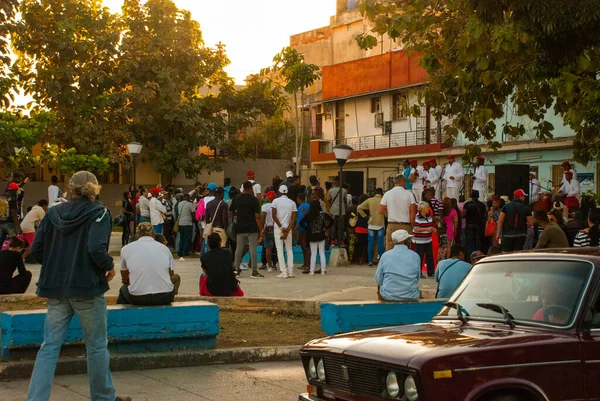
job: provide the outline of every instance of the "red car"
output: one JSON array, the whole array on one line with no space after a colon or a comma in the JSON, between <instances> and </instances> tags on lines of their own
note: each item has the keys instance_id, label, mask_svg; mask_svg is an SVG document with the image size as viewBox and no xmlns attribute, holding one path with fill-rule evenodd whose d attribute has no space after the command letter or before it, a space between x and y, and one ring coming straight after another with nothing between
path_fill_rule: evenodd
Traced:
<instances>
[{"instance_id":1,"label":"red car","mask_svg":"<svg viewBox=\"0 0 600 401\"><path fill-rule=\"evenodd\" d=\"M302 348L301 355L308 382L308 393L300 395L299 401L401 400L406 401L487 401L600 400L600 248L581 248L511 254L486 258L477 264L431 323L395 327L350 333L312 341Z\"/></svg>"}]
</instances>

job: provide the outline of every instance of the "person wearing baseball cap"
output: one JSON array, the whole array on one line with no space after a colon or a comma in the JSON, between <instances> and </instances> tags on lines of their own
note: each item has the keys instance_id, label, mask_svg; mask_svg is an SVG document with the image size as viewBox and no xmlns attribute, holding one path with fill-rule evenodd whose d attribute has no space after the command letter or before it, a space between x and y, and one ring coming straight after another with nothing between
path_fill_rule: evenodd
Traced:
<instances>
[{"instance_id":1,"label":"person wearing baseball cap","mask_svg":"<svg viewBox=\"0 0 600 401\"><path fill-rule=\"evenodd\" d=\"M273 191L267 191L264 195L266 201L261 208L261 214L260 237L263 238L263 246L265 250L266 266L264 265L259 269L270 272L275 269L275 263L273 259L273 250L275 246L274 226L274 222L272 214L272 202L277 198L277 194Z\"/></svg>"},{"instance_id":2,"label":"person wearing baseball cap","mask_svg":"<svg viewBox=\"0 0 600 401\"><path fill-rule=\"evenodd\" d=\"M8 184L8 188L5 194L0 195L0 244L4 244L7 237L11 238L21 233L21 229L19 219L18 191L20 189L17 183L12 182Z\"/></svg>"},{"instance_id":3,"label":"person wearing baseball cap","mask_svg":"<svg viewBox=\"0 0 600 401\"><path fill-rule=\"evenodd\" d=\"M456 158L452 153L448 157L448 164L445 169L444 176L444 180L446 184L446 196L452 199L459 200L459 193L462 186L462 182L464 175L464 170L461 164L455 162Z\"/></svg>"},{"instance_id":4,"label":"person wearing baseball cap","mask_svg":"<svg viewBox=\"0 0 600 401\"><path fill-rule=\"evenodd\" d=\"M475 172L472 177L473 179L473 189L478 191L481 199L487 199L488 179L488 172L484 165L486 159L480 155L475 158L475 162L474 164L475 168Z\"/></svg>"},{"instance_id":5,"label":"person wearing baseball cap","mask_svg":"<svg viewBox=\"0 0 600 401\"><path fill-rule=\"evenodd\" d=\"M395 231L391 234L391 238L394 243L394 247L390 250L384 253L381 257L375 274L375 278L378 285L378 299L388 301L413 301L418 300L420 295L419 282L421 275L421 260L418 254L408 248L413 237L407 230L401 229Z\"/></svg>"},{"instance_id":6,"label":"person wearing baseball cap","mask_svg":"<svg viewBox=\"0 0 600 401\"><path fill-rule=\"evenodd\" d=\"M279 190L281 196L273 201L272 206L272 215L274 222L274 236L278 259L280 266L281 273L276 277L281 278L291 278L295 277L294 273L293 250L292 241L293 237L292 232L295 226L297 219L297 207L296 202L288 198L288 189L286 185L280 185ZM287 268L284 256L284 246L287 253Z\"/></svg>"},{"instance_id":7,"label":"person wearing baseball cap","mask_svg":"<svg viewBox=\"0 0 600 401\"><path fill-rule=\"evenodd\" d=\"M262 203L263 194L262 193L262 189L261 185L256 182L255 179L255 175L254 171L250 170L248 172L247 170L247 175L248 181L252 184L252 188L254 196L259 200L259 203ZM241 188L240 186L240 192L244 192L243 184Z\"/></svg>"},{"instance_id":8,"label":"person wearing baseball cap","mask_svg":"<svg viewBox=\"0 0 600 401\"><path fill-rule=\"evenodd\" d=\"M497 238L498 242L501 243L503 252L521 251L524 247L527 235L527 228L534 225L534 220L530 206L525 202L527 195L522 189L516 189L513 194L513 200L505 204L498 221Z\"/></svg>"},{"instance_id":9,"label":"person wearing baseball cap","mask_svg":"<svg viewBox=\"0 0 600 401\"><path fill-rule=\"evenodd\" d=\"M577 182L577 173L572 164L568 161L563 161L561 165L562 166L564 170L563 177L561 181L561 185L563 185L566 181L567 183L566 173L571 171L572 175L572 179L576 180Z\"/></svg>"},{"instance_id":10,"label":"person wearing baseball cap","mask_svg":"<svg viewBox=\"0 0 600 401\"><path fill-rule=\"evenodd\" d=\"M150 217L150 221L153 227L156 234L163 234L164 227L164 223L166 216L167 211L161 200L162 196L162 190L159 188L154 188L150 190L152 196L149 202Z\"/></svg>"}]
</instances>

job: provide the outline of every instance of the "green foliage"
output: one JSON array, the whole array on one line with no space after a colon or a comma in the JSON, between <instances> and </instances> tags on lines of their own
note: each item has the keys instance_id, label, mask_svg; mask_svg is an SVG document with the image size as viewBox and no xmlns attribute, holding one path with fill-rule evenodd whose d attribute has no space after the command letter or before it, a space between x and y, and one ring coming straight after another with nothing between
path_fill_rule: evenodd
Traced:
<instances>
[{"instance_id":1,"label":"green foliage","mask_svg":"<svg viewBox=\"0 0 600 401\"><path fill-rule=\"evenodd\" d=\"M600 156L600 86L598 82L600 67L600 51L598 47L598 37L600 33L600 8L597 1L575 0L566 5L562 0L537 1L533 0L445 0L362 0L360 4L361 11L373 24L373 31L357 38L358 44L365 48L373 47L375 36L386 34L403 44L407 50L420 52L422 66L430 73L430 84L424 92L425 101L431 106L436 117L453 116L453 121L445 130L453 138L461 131L469 141L475 141L483 137L493 148L500 145L494 141L497 128L494 121L504 117L506 104L510 105L519 116L526 116L535 123L533 130L538 140L545 141L552 137L553 126L543 118L548 111L554 111L576 132L574 158L582 164ZM501 128L505 134L520 135L526 132L522 125L505 122Z\"/></svg>"},{"instance_id":2,"label":"green foliage","mask_svg":"<svg viewBox=\"0 0 600 401\"><path fill-rule=\"evenodd\" d=\"M295 138L294 123L280 116L274 116L261 123L241 140L240 149L245 157L254 158L279 159L286 159L290 160L294 155Z\"/></svg>"},{"instance_id":3,"label":"green foliage","mask_svg":"<svg viewBox=\"0 0 600 401\"><path fill-rule=\"evenodd\" d=\"M96 173L100 173L108 171L110 168L110 159L105 157L100 157L96 155L86 155L78 153L74 147L66 150L63 149L59 151L54 161L59 170L66 175L71 175L81 170L85 170Z\"/></svg>"},{"instance_id":4,"label":"green foliage","mask_svg":"<svg viewBox=\"0 0 600 401\"><path fill-rule=\"evenodd\" d=\"M11 73L9 67L11 63L10 54L9 37L15 18L18 0L0 0L0 64L2 68L0 68L0 107L8 108L14 100L14 91L12 91L17 81Z\"/></svg>"}]
</instances>

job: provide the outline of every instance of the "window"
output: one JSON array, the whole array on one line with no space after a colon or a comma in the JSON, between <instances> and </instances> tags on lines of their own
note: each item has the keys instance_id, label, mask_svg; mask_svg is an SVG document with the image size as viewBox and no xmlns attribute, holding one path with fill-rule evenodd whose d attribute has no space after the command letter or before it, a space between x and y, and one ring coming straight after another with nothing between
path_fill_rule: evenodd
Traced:
<instances>
[{"instance_id":1,"label":"window","mask_svg":"<svg viewBox=\"0 0 600 401\"><path fill-rule=\"evenodd\" d=\"M407 119L408 115L408 102L407 95L403 93L398 93L393 95L393 108L392 113L394 121Z\"/></svg>"},{"instance_id":2,"label":"window","mask_svg":"<svg viewBox=\"0 0 600 401\"><path fill-rule=\"evenodd\" d=\"M562 184L563 175L564 173L564 168L560 165L553 165L552 168L552 182L553 192L556 193L560 188Z\"/></svg>"},{"instance_id":3,"label":"window","mask_svg":"<svg viewBox=\"0 0 600 401\"><path fill-rule=\"evenodd\" d=\"M371 113L380 113L381 111L381 98L379 97L373 97L375 98L371 98Z\"/></svg>"},{"instance_id":4,"label":"window","mask_svg":"<svg viewBox=\"0 0 600 401\"><path fill-rule=\"evenodd\" d=\"M373 196L375 192L377 184L377 178L369 178L367 182L367 193L370 195L368 196Z\"/></svg>"}]
</instances>

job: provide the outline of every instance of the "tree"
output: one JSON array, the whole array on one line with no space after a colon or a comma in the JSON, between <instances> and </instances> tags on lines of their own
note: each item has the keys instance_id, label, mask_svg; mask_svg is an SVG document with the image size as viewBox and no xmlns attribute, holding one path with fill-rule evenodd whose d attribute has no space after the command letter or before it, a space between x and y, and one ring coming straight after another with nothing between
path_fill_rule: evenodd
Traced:
<instances>
[{"instance_id":1,"label":"tree","mask_svg":"<svg viewBox=\"0 0 600 401\"><path fill-rule=\"evenodd\" d=\"M211 48L205 46L199 24L193 20L189 11L179 10L172 0L150 0L143 2L136 0L126 0L122 9L125 29L123 36L117 76L120 98L125 104L124 112L130 137L143 143L148 159L152 161L155 169L169 181L182 170L188 178L192 178L202 169L219 169L222 159L200 152L200 148L220 149L227 140L227 134L217 95L199 96L199 89L204 86L219 85L232 85L223 68L229 63L223 47Z\"/></svg>"},{"instance_id":2,"label":"tree","mask_svg":"<svg viewBox=\"0 0 600 401\"><path fill-rule=\"evenodd\" d=\"M574 158L582 164L600 156L600 86L597 79L600 68L600 52L598 40L600 33L600 11L597 0L573 0L567 7L562 0L539 1L531 0L361 0L360 10L372 23L372 32L356 37L360 47L370 48L377 44L375 36L385 34L404 45L407 50L419 52L422 65L430 75L430 82L424 93L425 101L431 106L436 117L450 116L454 119L444 130L451 140L461 132L472 142L484 137L492 148L497 148L501 145L495 141L497 127L495 122L505 116L505 107L512 107L517 115L526 116L535 123L533 130L539 140L545 141L552 137L553 125L544 119L547 112L552 111L563 118L564 122L575 132ZM515 136L525 133L525 126L507 121L502 126L502 132Z\"/></svg>"},{"instance_id":3,"label":"tree","mask_svg":"<svg viewBox=\"0 0 600 401\"><path fill-rule=\"evenodd\" d=\"M244 157L271 159L284 159L291 160L295 151L295 138L294 123L280 115L277 115L259 123L257 127L246 134L241 142L241 148Z\"/></svg>"},{"instance_id":4,"label":"tree","mask_svg":"<svg viewBox=\"0 0 600 401\"><path fill-rule=\"evenodd\" d=\"M10 55L10 35L11 29L14 23L16 12L16 8L18 4L17 0L0 0L0 62L2 66L0 69L0 107L8 108L14 99L14 87L17 82L10 72L10 66L11 62Z\"/></svg>"},{"instance_id":5,"label":"tree","mask_svg":"<svg viewBox=\"0 0 600 401\"><path fill-rule=\"evenodd\" d=\"M303 134L303 129L299 114L298 105L298 95L302 96L300 101L304 101L304 91L313 84L319 77L319 67L313 64L306 63L303 56L296 50L290 47L286 47L273 58L273 66L261 71L261 75L266 76L274 73L283 83L283 88L288 95L293 95L295 115L295 123L294 127L295 135L295 150L294 155L299 160L303 151L303 141L304 135L298 135L301 130ZM299 174L300 163L296 163L296 174Z\"/></svg>"}]
</instances>

